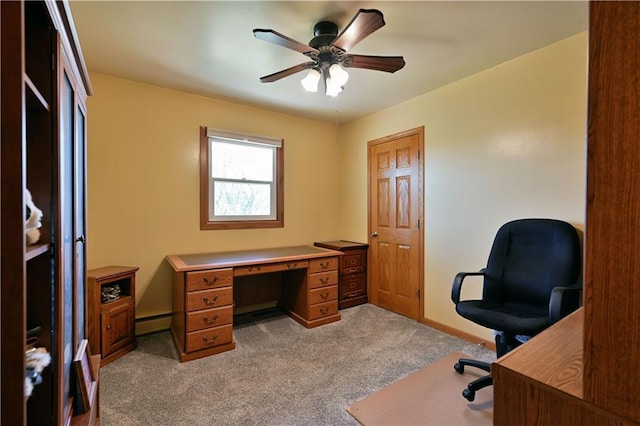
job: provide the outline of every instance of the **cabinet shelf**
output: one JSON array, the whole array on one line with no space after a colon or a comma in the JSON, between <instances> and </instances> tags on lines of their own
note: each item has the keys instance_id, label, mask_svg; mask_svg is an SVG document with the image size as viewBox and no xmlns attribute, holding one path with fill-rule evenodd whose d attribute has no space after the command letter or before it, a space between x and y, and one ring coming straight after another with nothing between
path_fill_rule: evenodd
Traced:
<instances>
[{"instance_id":1,"label":"cabinet shelf","mask_svg":"<svg viewBox=\"0 0 640 426\"><path fill-rule=\"evenodd\" d=\"M24 77L26 88L27 107L34 109L44 109L45 111L49 111L49 104L47 101L27 74L25 74Z\"/></svg>"},{"instance_id":2,"label":"cabinet shelf","mask_svg":"<svg viewBox=\"0 0 640 426\"><path fill-rule=\"evenodd\" d=\"M112 304L115 304L119 302L128 302L132 300L132 296L130 295L122 295L117 299L113 300L104 302L100 302L102 307L106 307Z\"/></svg>"},{"instance_id":3,"label":"cabinet shelf","mask_svg":"<svg viewBox=\"0 0 640 426\"><path fill-rule=\"evenodd\" d=\"M27 246L25 254L25 260L29 261L30 260L38 256L48 252L50 248L50 244L46 243L42 244L36 244Z\"/></svg>"}]
</instances>

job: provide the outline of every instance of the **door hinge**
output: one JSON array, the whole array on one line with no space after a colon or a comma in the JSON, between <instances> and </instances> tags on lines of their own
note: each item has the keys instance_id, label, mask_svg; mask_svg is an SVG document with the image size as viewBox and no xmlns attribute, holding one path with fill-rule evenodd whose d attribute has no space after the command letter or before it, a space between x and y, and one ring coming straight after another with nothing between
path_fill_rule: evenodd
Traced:
<instances>
[{"instance_id":1,"label":"door hinge","mask_svg":"<svg viewBox=\"0 0 640 426\"><path fill-rule=\"evenodd\" d=\"M416 294L416 295L419 300L420 296L420 289L417 289Z\"/></svg>"},{"instance_id":2,"label":"door hinge","mask_svg":"<svg viewBox=\"0 0 640 426\"><path fill-rule=\"evenodd\" d=\"M51 56L51 70L54 71L56 70L56 56L57 55L53 54Z\"/></svg>"},{"instance_id":3,"label":"door hinge","mask_svg":"<svg viewBox=\"0 0 640 426\"><path fill-rule=\"evenodd\" d=\"M417 150L417 155L419 161L420 158L420 154L421 156L420 151L421 150Z\"/></svg>"},{"instance_id":4,"label":"door hinge","mask_svg":"<svg viewBox=\"0 0 640 426\"><path fill-rule=\"evenodd\" d=\"M420 220L419 218L417 221L417 229L420 229L421 225Z\"/></svg>"}]
</instances>

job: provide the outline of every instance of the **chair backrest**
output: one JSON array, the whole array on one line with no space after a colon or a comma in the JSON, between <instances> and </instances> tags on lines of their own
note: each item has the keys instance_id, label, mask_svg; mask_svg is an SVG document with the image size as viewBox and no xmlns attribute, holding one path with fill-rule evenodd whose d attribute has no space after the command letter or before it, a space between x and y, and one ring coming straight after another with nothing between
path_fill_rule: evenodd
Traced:
<instances>
[{"instance_id":1,"label":"chair backrest","mask_svg":"<svg viewBox=\"0 0 640 426\"><path fill-rule=\"evenodd\" d=\"M559 286L569 286L578 283L581 273L581 252L579 239L576 229L567 222L553 219L535 219L516 220L504 224L497 232L488 260L483 290L483 299L502 304L510 304L526 311L534 313L543 313L548 311L550 294L553 288Z\"/></svg>"}]
</instances>

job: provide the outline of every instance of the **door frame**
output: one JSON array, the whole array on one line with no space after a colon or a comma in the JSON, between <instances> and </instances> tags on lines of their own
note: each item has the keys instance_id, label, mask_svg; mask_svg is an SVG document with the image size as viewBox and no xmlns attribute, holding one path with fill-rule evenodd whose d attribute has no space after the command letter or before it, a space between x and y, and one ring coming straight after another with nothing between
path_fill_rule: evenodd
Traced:
<instances>
[{"instance_id":1,"label":"door frame","mask_svg":"<svg viewBox=\"0 0 640 426\"><path fill-rule=\"evenodd\" d=\"M372 212L371 205L371 147L398 139L413 135L417 135L419 140L418 145L418 203L418 218L420 226L417 232L419 232L419 256L420 261L418 273L419 286L418 305L419 303L418 321L424 324L425 318L424 308L425 302L426 284L424 279L425 275L425 250L424 246L425 224L424 216L425 206L424 175L425 156L424 151L424 126L420 126L372 140L367 142L367 238L369 246L371 247L372 241L371 216ZM367 293L371 295L371 286L372 282L368 279L368 284ZM371 271L371 264L369 263L366 270ZM368 255L368 262L371 262L371 257Z\"/></svg>"}]
</instances>

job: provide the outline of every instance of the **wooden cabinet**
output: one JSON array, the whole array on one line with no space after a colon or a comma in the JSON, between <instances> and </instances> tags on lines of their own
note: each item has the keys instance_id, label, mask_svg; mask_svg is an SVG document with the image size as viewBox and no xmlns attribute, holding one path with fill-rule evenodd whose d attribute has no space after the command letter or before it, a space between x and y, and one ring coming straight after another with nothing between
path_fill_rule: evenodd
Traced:
<instances>
[{"instance_id":1,"label":"wooden cabinet","mask_svg":"<svg viewBox=\"0 0 640 426\"><path fill-rule=\"evenodd\" d=\"M317 242L313 245L335 250L342 251L344 255L341 260L339 268L339 296L338 300L339 308L342 309L368 302L367 287L367 256L368 244L339 240L340 241Z\"/></svg>"},{"instance_id":2,"label":"wooden cabinet","mask_svg":"<svg viewBox=\"0 0 640 426\"><path fill-rule=\"evenodd\" d=\"M72 362L85 335L84 289L86 248L85 226L86 222L85 193L86 99L91 89L67 3L63 1L0 1L1 123L0 171L1 181L1 241L0 331L2 342L0 353L2 424L70 424L79 410L76 403ZM27 329L34 330L29 342L51 354L51 363L41 373L42 383L35 386L27 399L24 395L26 359ZM35 204L43 213L38 239L31 245L25 241L26 222L25 189L30 191ZM91 402L95 409L88 417L97 418L97 400Z\"/></svg>"},{"instance_id":3,"label":"wooden cabinet","mask_svg":"<svg viewBox=\"0 0 640 426\"><path fill-rule=\"evenodd\" d=\"M122 266L108 266L88 271L87 290L86 288L88 312L87 324L88 337L92 353L98 353L102 354L101 367L109 363L137 347L135 336L135 275L139 268Z\"/></svg>"}]
</instances>

